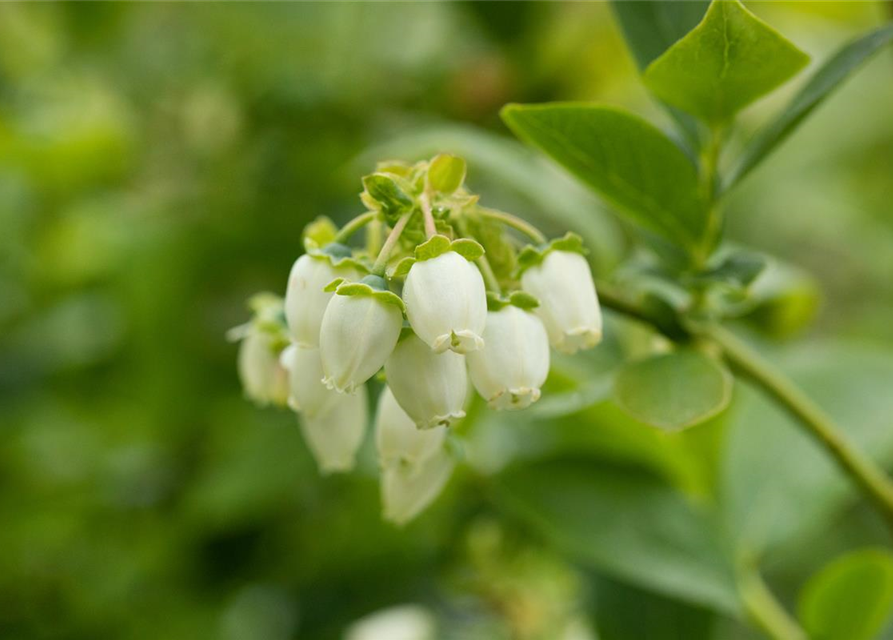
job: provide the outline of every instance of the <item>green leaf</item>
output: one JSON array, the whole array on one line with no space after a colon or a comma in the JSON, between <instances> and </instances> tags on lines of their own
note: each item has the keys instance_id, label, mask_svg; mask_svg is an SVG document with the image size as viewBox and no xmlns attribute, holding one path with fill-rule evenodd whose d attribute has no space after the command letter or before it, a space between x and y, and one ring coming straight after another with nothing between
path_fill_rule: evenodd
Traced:
<instances>
[{"instance_id":1,"label":"green leaf","mask_svg":"<svg viewBox=\"0 0 893 640\"><path fill-rule=\"evenodd\" d=\"M885 549L868 549L853 552L835 560L810 579L802 592L798 608L799 616L810 637L816 640L872 640L888 620L893 609L893 555Z\"/></svg>"},{"instance_id":2,"label":"green leaf","mask_svg":"<svg viewBox=\"0 0 893 640\"><path fill-rule=\"evenodd\" d=\"M746 384L740 384L736 394L736 408L728 426L721 502L727 514L727 528L739 538L738 546L750 549L755 554L777 554L777 560L782 563L793 549L817 542L840 517L842 508L852 504L859 494L858 489L822 447L811 437L781 408ZM890 427L893 410L890 382L893 378L893 350L874 344L811 341L786 349L765 350L764 356L775 364L835 419L846 439L857 449L869 455L883 467L893 464L893 431Z\"/></svg>"},{"instance_id":3,"label":"green leaf","mask_svg":"<svg viewBox=\"0 0 893 640\"><path fill-rule=\"evenodd\" d=\"M808 115L829 95L836 89L857 69L883 47L893 41L893 23L873 31L847 44L821 66L783 111L748 143L728 177L725 189L729 188L741 180L791 134Z\"/></svg>"},{"instance_id":4,"label":"green leaf","mask_svg":"<svg viewBox=\"0 0 893 640\"><path fill-rule=\"evenodd\" d=\"M429 166L427 178L429 187L435 191L446 194L451 194L459 188L464 181L466 173L466 164L464 159L448 154L441 154L433 158Z\"/></svg>"},{"instance_id":5,"label":"green leaf","mask_svg":"<svg viewBox=\"0 0 893 640\"><path fill-rule=\"evenodd\" d=\"M650 123L630 113L616 108L575 103L554 103L542 105L509 105L502 110L502 117L516 135L540 149L599 193L621 213L647 229L684 248L694 251L700 245L707 226L708 211L699 189L696 170L682 150Z\"/></svg>"},{"instance_id":6,"label":"green leaf","mask_svg":"<svg viewBox=\"0 0 893 640\"><path fill-rule=\"evenodd\" d=\"M599 640L710 640L715 637L714 630L716 614L702 607L696 607L606 578L599 577L593 580L595 595L595 619Z\"/></svg>"},{"instance_id":7,"label":"green leaf","mask_svg":"<svg viewBox=\"0 0 893 640\"><path fill-rule=\"evenodd\" d=\"M395 176L383 173L376 173L364 177L363 182L366 192L378 205L391 224L401 215L411 210L414 205L414 200L406 191Z\"/></svg>"},{"instance_id":8,"label":"green leaf","mask_svg":"<svg viewBox=\"0 0 893 640\"><path fill-rule=\"evenodd\" d=\"M701 23L651 64L644 74L645 85L661 100L712 123L720 123L728 120L738 111L791 78L808 63L808 56L745 8L739 0L714 0Z\"/></svg>"},{"instance_id":9,"label":"green leaf","mask_svg":"<svg viewBox=\"0 0 893 640\"><path fill-rule=\"evenodd\" d=\"M677 430L700 423L717 414L727 407L730 400L733 383L732 376L724 366L714 359L695 351L681 350L626 364L618 373L615 381L614 398L620 406L634 417L650 425L667 430Z\"/></svg>"},{"instance_id":10,"label":"green leaf","mask_svg":"<svg viewBox=\"0 0 893 640\"><path fill-rule=\"evenodd\" d=\"M611 7L620 26L626 42L640 70L643 71L649 64L690 31L701 21L710 3L709 0L641 0L632 2L627 0L611 0ZM676 121L687 140L696 150L700 145L700 135L697 123L691 116L665 103L664 106Z\"/></svg>"},{"instance_id":11,"label":"green leaf","mask_svg":"<svg viewBox=\"0 0 893 640\"><path fill-rule=\"evenodd\" d=\"M686 602L698 604L735 615L739 610L734 571L721 536L710 512L698 507L662 481L643 471L588 459L561 458L527 465L514 466L496 479L496 500L539 530L561 550L579 562L616 578Z\"/></svg>"},{"instance_id":12,"label":"green leaf","mask_svg":"<svg viewBox=\"0 0 893 640\"><path fill-rule=\"evenodd\" d=\"M625 0L611 0L611 8L619 23L627 44L640 70L643 70L675 43L697 26L704 16L710 4L710 0L643 0L632 2Z\"/></svg>"}]
</instances>

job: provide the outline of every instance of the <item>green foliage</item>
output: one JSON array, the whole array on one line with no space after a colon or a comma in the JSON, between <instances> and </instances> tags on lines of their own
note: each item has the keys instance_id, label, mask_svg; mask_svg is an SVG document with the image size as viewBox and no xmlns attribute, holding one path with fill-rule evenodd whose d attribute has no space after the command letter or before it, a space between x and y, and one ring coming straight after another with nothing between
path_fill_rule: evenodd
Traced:
<instances>
[{"instance_id":1,"label":"green foliage","mask_svg":"<svg viewBox=\"0 0 893 640\"><path fill-rule=\"evenodd\" d=\"M661 354L627 364L617 374L614 389L614 397L619 405L639 420L665 430L678 430L703 422L725 409L730 402L733 384L732 376L724 366L713 358L696 351L681 350L666 354Z\"/></svg>"},{"instance_id":2,"label":"green foliage","mask_svg":"<svg viewBox=\"0 0 893 640\"><path fill-rule=\"evenodd\" d=\"M863 64L882 48L893 41L893 25L888 25L870 32L844 46L822 65L786 107L748 143L725 181L728 189L743 178L792 133L810 114L816 108Z\"/></svg>"},{"instance_id":3,"label":"green foliage","mask_svg":"<svg viewBox=\"0 0 893 640\"><path fill-rule=\"evenodd\" d=\"M411 189L398 176L382 173L376 173L362 178L365 191L371 201L378 206L390 224L394 225L399 217L412 210L415 204L415 200L410 194Z\"/></svg>"},{"instance_id":4,"label":"green foliage","mask_svg":"<svg viewBox=\"0 0 893 640\"><path fill-rule=\"evenodd\" d=\"M808 56L746 9L739 0L714 0L700 24L649 65L644 75L645 84L656 96L670 104L713 124L725 122L741 109L783 83L803 68L809 60Z\"/></svg>"},{"instance_id":5,"label":"green foliage","mask_svg":"<svg viewBox=\"0 0 893 640\"><path fill-rule=\"evenodd\" d=\"M813 640L872 640L888 620L893 609L893 555L887 549L867 549L853 552L835 560L810 579L802 591L799 604L799 615L805 629Z\"/></svg>"},{"instance_id":6,"label":"green foliage","mask_svg":"<svg viewBox=\"0 0 893 640\"><path fill-rule=\"evenodd\" d=\"M456 191L464 181L466 173L466 163L464 159L448 154L440 154L431 160L427 174L428 186L435 191L449 195Z\"/></svg>"},{"instance_id":7,"label":"green foliage","mask_svg":"<svg viewBox=\"0 0 893 640\"><path fill-rule=\"evenodd\" d=\"M734 573L725 543L710 513L695 505L663 482L639 471L590 460L564 458L520 466L502 474L498 494L507 507L534 526L562 549L583 564L615 577L686 602L703 605L734 615L739 609Z\"/></svg>"},{"instance_id":8,"label":"green foliage","mask_svg":"<svg viewBox=\"0 0 893 640\"><path fill-rule=\"evenodd\" d=\"M656 128L637 116L617 108L569 103L542 105L509 105L502 110L503 119L518 136L539 148L599 193L621 213L643 227L684 248L694 251L703 240L708 224L708 210L699 190L696 170L687 157L675 144Z\"/></svg>"}]
</instances>

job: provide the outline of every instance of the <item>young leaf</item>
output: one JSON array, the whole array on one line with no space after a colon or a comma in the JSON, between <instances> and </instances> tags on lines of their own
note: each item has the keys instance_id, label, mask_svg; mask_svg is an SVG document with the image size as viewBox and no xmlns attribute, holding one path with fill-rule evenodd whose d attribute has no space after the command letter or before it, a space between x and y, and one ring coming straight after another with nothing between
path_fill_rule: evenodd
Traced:
<instances>
[{"instance_id":1,"label":"young leaf","mask_svg":"<svg viewBox=\"0 0 893 640\"><path fill-rule=\"evenodd\" d=\"M881 629L893 610L893 555L882 549L870 549L853 552L835 560L810 579L802 592L799 605L799 616L810 637L823 640L872 640Z\"/></svg>"},{"instance_id":2,"label":"young leaf","mask_svg":"<svg viewBox=\"0 0 893 640\"><path fill-rule=\"evenodd\" d=\"M614 397L618 404L634 417L646 423L665 430L678 430L704 421L722 411L730 402L733 378L723 365L710 357L694 351L677 351L672 353L655 356L628 364L621 369L615 380Z\"/></svg>"},{"instance_id":3,"label":"young leaf","mask_svg":"<svg viewBox=\"0 0 893 640\"><path fill-rule=\"evenodd\" d=\"M434 191L446 194L450 194L457 190L462 184L465 178L466 172L466 164L464 159L448 154L440 154L431 161L428 171L428 179L429 185Z\"/></svg>"},{"instance_id":4,"label":"young leaf","mask_svg":"<svg viewBox=\"0 0 893 640\"><path fill-rule=\"evenodd\" d=\"M366 191L369 195L379 206L390 223L395 222L398 217L412 208L414 204L413 198L407 193L394 176L382 173L376 173L363 177L363 183Z\"/></svg>"},{"instance_id":5,"label":"young leaf","mask_svg":"<svg viewBox=\"0 0 893 640\"><path fill-rule=\"evenodd\" d=\"M621 213L640 225L679 246L692 251L699 245L706 229L708 213L699 188L696 170L684 153L660 131L648 122L630 113L616 108L575 103L554 103L541 105L508 105L502 111L503 119L516 135L543 151L599 193Z\"/></svg>"},{"instance_id":6,"label":"young leaf","mask_svg":"<svg viewBox=\"0 0 893 640\"><path fill-rule=\"evenodd\" d=\"M711 123L721 123L731 118L736 112L788 80L808 63L808 56L746 9L739 0L714 0L701 23L651 64L644 74L645 85L660 99Z\"/></svg>"},{"instance_id":7,"label":"young leaf","mask_svg":"<svg viewBox=\"0 0 893 640\"><path fill-rule=\"evenodd\" d=\"M742 179L792 133L796 128L819 104L839 86L861 65L887 44L893 42L893 23L875 30L846 45L820 67L809 81L772 123L759 132L747 145L727 179L725 188L728 189Z\"/></svg>"}]
</instances>

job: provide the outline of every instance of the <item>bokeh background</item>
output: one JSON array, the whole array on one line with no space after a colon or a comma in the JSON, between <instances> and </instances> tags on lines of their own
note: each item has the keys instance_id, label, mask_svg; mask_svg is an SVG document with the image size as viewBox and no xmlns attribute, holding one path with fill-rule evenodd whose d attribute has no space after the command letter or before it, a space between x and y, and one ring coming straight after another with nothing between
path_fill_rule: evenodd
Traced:
<instances>
[{"instance_id":1,"label":"bokeh background","mask_svg":"<svg viewBox=\"0 0 893 640\"><path fill-rule=\"evenodd\" d=\"M838 552L865 544L888 544L880 524L818 452L752 392L739 388L733 408L708 426L672 437L631 421L598 394L622 346L611 340L596 354L562 363L577 392L512 421L483 413L466 434L466 461L436 505L403 530L380 521L375 460L367 445L358 473L320 478L290 412L256 408L242 397L226 330L248 319L244 300L258 289L282 293L305 223L321 214L341 222L360 212L360 178L377 160L452 151L469 158L469 184L491 204L537 221L550 231L581 230L593 249L593 269L606 277L630 251L630 236L597 200L562 173L512 140L497 115L509 101L594 100L623 105L668 124L645 93L606 3L180 4L0 4L0 638L24 639L319 640L342 638L349 623L383 608L415 602L438 620L437 640L680 639L757 637L714 597L674 586L703 576L683 575L691 564L664 562L659 531L680 525L667 504L676 499L709 506L732 538L758 550L772 583L788 600L802 580ZM879 457L893 460L893 57L885 50L839 92L736 192L729 205L732 238L783 258L786 288L753 319L758 339ZM820 62L841 43L889 17L889 7L875 2L751 3L751 7ZM729 154L796 89L797 81L746 111ZM608 527L621 511L626 519L604 541L609 554L566 543L574 527ZM635 515L622 511L629 502L642 481L650 493ZM556 512L536 511L539 498Z\"/></svg>"}]
</instances>

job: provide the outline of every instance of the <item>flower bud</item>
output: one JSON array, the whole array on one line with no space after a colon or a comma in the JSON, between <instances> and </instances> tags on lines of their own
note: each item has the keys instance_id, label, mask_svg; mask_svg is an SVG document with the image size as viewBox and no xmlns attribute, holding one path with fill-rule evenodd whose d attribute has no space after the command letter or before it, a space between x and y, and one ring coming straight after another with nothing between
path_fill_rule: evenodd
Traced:
<instances>
[{"instance_id":1,"label":"flower bud","mask_svg":"<svg viewBox=\"0 0 893 640\"><path fill-rule=\"evenodd\" d=\"M345 264L336 267L332 265L328 255L321 254L306 254L297 259L290 272L285 299L285 313L290 334L297 344L304 347L318 347L321 323L326 308L334 293L323 291L329 283L339 277L348 280L358 280L360 276L359 271L351 265Z\"/></svg>"},{"instance_id":2,"label":"flower bud","mask_svg":"<svg viewBox=\"0 0 893 640\"><path fill-rule=\"evenodd\" d=\"M281 364L288 371L289 391L288 404L294 411L301 411L305 417L314 417L327 411L340 399L340 394L326 388L322 381L323 373L319 348L302 347L292 344L282 352L280 359Z\"/></svg>"},{"instance_id":3,"label":"flower bud","mask_svg":"<svg viewBox=\"0 0 893 640\"><path fill-rule=\"evenodd\" d=\"M384 364L396 345L401 331L403 318L400 306L390 301L389 296L399 303L397 295L378 289L374 290L366 283L377 279L379 287L384 281L376 276L367 276L362 282L340 287L325 311L320 333L320 347L325 386L341 393L349 393L372 377Z\"/></svg>"},{"instance_id":4,"label":"flower bud","mask_svg":"<svg viewBox=\"0 0 893 640\"><path fill-rule=\"evenodd\" d=\"M439 425L448 426L451 422L465 417L464 406L468 390L468 380L464 356L453 352L436 353L413 333L399 342L385 365L385 371L389 385L398 403L421 430Z\"/></svg>"},{"instance_id":5,"label":"flower bud","mask_svg":"<svg viewBox=\"0 0 893 640\"><path fill-rule=\"evenodd\" d=\"M541 395L540 388L547 378L550 363L548 337L541 321L530 312L509 305L497 311L489 311L484 335L485 345L483 350L467 355L472 382L480 394L494 409L522 409L537 401Z\"/></svg>"},{"instance_id":6,"label":"flower bud","mask_svg":"<svg viewBox=\"0 0 893 640\"><path fill-rule=\"evenodd\" d=\"M398 403L389 387L385 387L380 397L376 417L376 440L381 467L388 467L400 464L418 465L423 463L443 447L447 429L443 427L421 430Z\"/></svg>"},{"instance_id":7,"label":"flower bud","mask_svg":"<svg viewBox=\"0 0 893 640\"><path fill-rule=\"evenodd\" d=\"M593 347L600 342L602 335L602 319L592 275L588 264L583 256L575 252L555 250L548 253L540 263L525 270L521 276L522 289L539 299L540 305L536 312L546 328L550 344L559 351L570 354Z\"/></svg>"},{"instance_id":8,"label":"flower bud","mask_svg":"<svg viewBox=\"0 0 893 640\"><path fill-rule=\"evenodd\" d=\"M337 400L328 410L314 416L302 416L299 422L305 440L322 474L350 471L354 466L356 454L361 444L365 433L368 415L366 386L360 386L356 393L347 395L338 395Z\"/></svg>"},{"instance_id":9,"label":"flower bud","mask_svg":"<svg viewBox=\"0 0 893 640\"><path fill-rule=\"evenodd\" d=\"M476 266L454 251L448 251L433 258L419 261L413 264L406 278L403 293L408 319L415 333L437 353L450 349L458 353L466 353L482 348L484 343L481 335L485 327L487 306L485 286L481 275Z\"/></svg>"},{"instance_id":10,"label":"flower bud","mask_svg":"<svg viewBox=\"0 0 893 640\"><path fill-rule=\"evenodd\" d=\"M419 464L403 462L383 467L381 474L381 492L384 518L398 525L402 525L413 519L434 501L444 488L452 473L455 461L445 447L441 447L432 455Z\"/></svg>"},{"instance_id":11,"label":"flower bud","mask_svg":"<svg viewBox=\"0 0 893 640\"><path fill-rule=\"evenodd\" d=\"M282 406L286 404L289 392L287 371L280 365L274 337L256 328L249 328L240 343L237 366L239 375L245 394L259 404L264 405L271 403Z\"/></svg>"}]
</instances>

